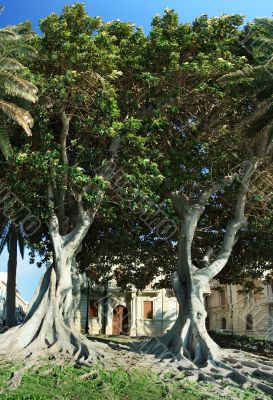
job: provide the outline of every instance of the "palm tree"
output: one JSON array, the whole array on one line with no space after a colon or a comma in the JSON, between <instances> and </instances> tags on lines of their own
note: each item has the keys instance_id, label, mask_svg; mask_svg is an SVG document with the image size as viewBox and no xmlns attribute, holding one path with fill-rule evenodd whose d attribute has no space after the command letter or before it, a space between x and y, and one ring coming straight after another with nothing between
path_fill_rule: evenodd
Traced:
<instances>
[{"instance_id":1,"label":"palm tree","mask_svg":"<svg viewBox=\"0 0 273 400\"><path fill-rule=\"evenodd\" d=\"M29 46L26 45L23 35L18 34L14 29L8 28L0 29L0 111L11 119L20 125L28 136L31 136L31 129L33 125L33 120L30 114L27 110L15 103L26 101L33 103L37 101L37 90L36 86L24 78L25 68L14 56L15 55L20 56L29 54L31 50ZM12 150L7 125L2 118L2 122L0 119L0 149L6 160L12 155Z\"/></svg>"},{"instance_id":2,"label":"palm tree","mask_svg":"<svg viewBox=\"0 0 273 400\"><path fill-rule=\"evenodd\" d=\"M23 38L12 29L5 28L0 30L0 111L21 126L29 137L31 134L31 129L33 125L33 120L29 112L15 103L16 99L21 101L25 100L33 103L37 101L37 87L22 77L25 68L19 61L14 58L14 54L23 55L30 50L25 44ZM17 261L17 243L19 246L22 258L24 257L24 238L23 231L21 226L17 227L11 220L4 228L1 235L0 250L0 255L7 244L9 254L8 266L7 295L6 311L7 317L7 326L12 327L16 325L16 283ZM0 150L7 161L13 152L10 140L8 127L3 118L0 121Z\"/></svg>"},{"instance_id":3,"label":"palm tree","mask_svg":"<svg viewBox=\"0 0 273 400\"><path fill-rule=\"evenodd\" d=\"M10 220L5 226L0 235L0 256L6 246L9 253L8 268L7 288L6 311L6 322L8 327L10 328L16 325L16 283L17 261L17 246L18 244L22 258L24 258L24 253L25 243L24 234L23 230L22 225L17 226Z\"/></svg>"}]
</instances>

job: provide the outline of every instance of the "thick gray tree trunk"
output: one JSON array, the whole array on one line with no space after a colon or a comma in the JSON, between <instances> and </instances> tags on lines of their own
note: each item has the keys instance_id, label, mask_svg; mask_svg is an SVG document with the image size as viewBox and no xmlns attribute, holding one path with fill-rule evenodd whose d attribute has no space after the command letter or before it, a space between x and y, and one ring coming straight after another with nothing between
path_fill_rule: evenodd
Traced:
<instances>
[{"instance_id":1,"label":"thick gray tree trunk","mask_svg":"<svg viewBox=\"0 0 273 400\"><path fill-rule=\"evenodd\" d=\"M193 200L192 204L187 196L182 193L170 196L177 215L181 221L181 228L178 246L177 271L173 276L172 283L179 305L179 314L177 320L171 330L160 338L155 338L145 345L142 350L153 353L164 358L171 358L175 360L186 359L198 366L206 365L209 361L214 362L221 361L221 350L208 334L205 323L207 314L204 303L204 291L211 281L224 267L227 263L237 239L238 232L245 225L245 207L250 179L258 165L249 163L240 183L235 210L234 217L227 225L222 246L212 261L210 259L214 252L209 248L203 260L204 268L197 268L192 261L192 245L198 222L204 211L206 204L213 193L233 181L236 177L225 177L222 182L202 192L198 198Z\"/></svg>"},{"instance_id":2,"label":"thick gray tree trunk","mask_svg":"<svg viewBox=\"0 0 273 400\"><path fill-rule=\"evenodd\" d=\"M98 354L93 347L101 347L97 342L95 346L74 327L74 318L80 299L80 285L81 281L77 270L76 257L81 248L82 242L93 222L104 196L104 189L98 185L94 202L87 210L83 203L83 194L91 189L87 186L81 194L76 189L67 194L68 175L64 172L62 185L58 186L54 183L48 185L48 206L50 213L50 217L47 223L54 254L54 265L48 269L35 292L26 320L21 326L11 329L0 337L0 355L14 354L16 357L20 355L28 356L48 353L56 357L59 353L72 356L76 359L83 359L87 360L97 358ZM69 165L69 159L67 153L67 139L69 131L71 116L62 111L61 116L62 129L60 135L61 156L64 167ZM109 148L110 159L103 162L100 174L103 179L111 180L119 143L119 138L113 138ZM75 201L75 208L70 215L66 215L66 204L67 196L73 196ZM68 232L68 219L74 228Z\"/></svg>"},{"instance_id":3,"label":"thick gray tree trunk","mask_svg":"<svg viewBox=\"0 0 273 400\"><path fill-rule=\"evenodd\" d=\"M79 277L77 271L75 258L79 247L89 228L95 215L83 212L82 217L72 232L67 235L63 236L59 234L59 225L56 215L53 215L49 224L49 229L54 250L54 264L47 270L34 294L26 320L22 325L11 329L0 337L0 354L14 354L15 357L22 356L38 355L46 353L56 357L60 353L72 356L76 359L93 359L98 353L92 349L91 342L78 332L74 325L74 316L80 300L80 294Z\"/></svg>"},{"instance_id":4,"label":"thick gray tree trunk","mask_svg":"<svg viewBox=\"0 0 273 400\"><path fill-rule=\"evenodd\" d=\"M89 341L74 328L74 319L75 311L78 306L78 302L73 297L73 287L72 280L75 275L73 268L75 261L73 254L66 250L56 255L55 264L47 270L38 287L31 302L30 309L25 322L20 326L10 330L4 334L0 336L0 352L4 353L8 352L13 353L17 356L20 354L27 356L33 354L48 353L56 357L60 353L66 354L78 359L82 358L87 359L96 353L91 348L91 342Z\"/></svg>"},{"instance_id":5,"label":"thick gray tree trunk","mask_svg":"<svg viewBox=\"0 0 273 400\"><path fill-rule=\"evenodd\" d=\"M216 362L220 360L221 354L221 350L217 344L211 339L206 329L206 321L207 313L205 308L203 295L206 287L205 279L195 280L194 284L192 288L187 288L187 284L182 285L176 272L172 277L173 288L179 305L179 313L176 321L171 330L160 338L155 338L144 347L143 350L163 358L171 358L178 361L186 359L199 366L205 366L208 360Z\"/></svg>"}]
</instances>

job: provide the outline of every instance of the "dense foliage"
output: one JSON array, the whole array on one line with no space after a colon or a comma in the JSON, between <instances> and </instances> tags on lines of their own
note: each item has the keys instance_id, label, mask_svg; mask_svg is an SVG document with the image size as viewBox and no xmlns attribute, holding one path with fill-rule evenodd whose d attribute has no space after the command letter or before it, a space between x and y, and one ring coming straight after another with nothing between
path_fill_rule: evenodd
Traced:
<instances>
[{"instance_id":1,"label":"dense foliage","mask_svg":"<svg viewBox=\"0 0 273 400\"><path fill-rule=\"evenodd\" d=\"M121 266L115 275L123 287L133 282L140 288L160 274L169 276L176 266L175 247L178 229L168 239L144 218L146 213L152 221L161 212L161 218L171 220L175 227L178 223L170 199L170 193L186 193L194 202L202 190L232 172L256 149L257 140L265 130L271 140L271 76L268 72L268 49L259 42L271 40L271 19L267 21L267 31L260 20L241 31L242 17L238 15L224 15L218 18L199 17L191 23L180 23L177 14L172 9L153 19L150 33L146 36L142 29L130 23L115 21L105 23L99 18L89 17L80 3L65 7L61 16L52 14L40 22L41 36L34 36L31 43L37 54L37 58L28 65L39 89L39 100L33 111L35 121L32 142L16 135L11 136L14 151L12 165L2 162L1 179L42 221L47 222L51 212L47 196L47 187L52 184L54 195L54 209L58 216L61 233L66 234L75 227L78 213L77 202L80 196L86 208L93 207L97 200L98 186L104 190L104 196L96 217L96 222L86 239L79 260L82 269L90 272L93 279L110 279L113 260ZM238 281L261 276L263 269L254 267L263 256L263 267L271 269L270 252L265 253L261 250L252 264L247 250L252 242L271 243L271 217L269 208L253 215L253 206L262 208L256 193L250 200L248 212L251 229L245 228L226 273L222 273L222 281ZM233 215L239 181L235 181L212 196L197 229L193 244L193 259L198 268L202 267L204 253L209 246L220 247L227 223ZM113 151L117 150L114 176L107 180L101 173ZM255 41L253 50L244 40L250 31L254 33ZM63 126L64 117L69 119L69 134L64 137ZM251 265L251 269L238 272L234 265ZM44 224L41 232L44 238L47 234L47 228ZM271 166L269 160L263 167L267 172ZM268 236L261 235L266 223ZM42 247L39 233L38 248ZM266 62L267 68L260 66Z\"/></svg>"}]
</instances>

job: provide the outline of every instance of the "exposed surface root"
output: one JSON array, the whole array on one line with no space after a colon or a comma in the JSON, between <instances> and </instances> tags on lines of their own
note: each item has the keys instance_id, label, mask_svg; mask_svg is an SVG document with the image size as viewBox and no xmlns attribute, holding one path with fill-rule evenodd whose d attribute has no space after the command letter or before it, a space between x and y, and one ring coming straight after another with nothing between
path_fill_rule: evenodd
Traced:
<instances>
[{"instance_id":1,"label":"exposed surface root","mask_svg":"<svg viewBox=\"0 0 273 400\"><path fill-rule=\"evenodd\" d=\"M27 352L25 353L21 352L16 358L6 355L1 356L0 368L13 367L15 362L18 362L18 367L16 371L12 373L12 375L7 382L7 389L14 392L20 385L24 374L29 370L35 371L48 364L52 363L56 366L63 366L72 365L80 368L83 366L87 366L91 367L95 362L100 361L100 363L107 363L107 355L105 350L108 348L108 345L98 342L93 342L85 338L85 346L88 346L89 350L89 357L78 357L79 353L77 353L77 357L68 353L56 352L56 346L53 353L50 348L46 351L44 350L38 353L31 354ZM41 372L41 375L48 376L53 373L53 369L51 367L45 371ZM81 379L84 380L92 376L94 371L91 372L82 376ZM25 354L29 354L27 358Z\"/></svg>"},{"instance_id":2,"label":"exposed surface root","mask_svg":"<svg viewBox=\"0 0 273 400\"><path fill-rule=\"evenodd\" d=\"M195 364L184 357L177 357L170 353L166 347L166 342L162 342L162 338L155 338L147 342L131 344L131 348L136 352L140 353L145 361L146 356L154 354L154 364L164 372L168 369L176 369L183 372L186 378L193 381L217 382L220 386L222 382L232 381L244 388L252 388L257 389L269 395L273 396L273 361L265 357L256 356L249 353L233 350L224 350L219 348L218 360L208 360L205 366L198 368Z\"/></svg>"},{"instance_id":3,"label":"exposed surface root","mask_svg":"<svg viewBox=\"0 0 273 400\"><path fill-rule=\"evenodd\" d=\"M165 335L161 337L155 337L148 341L145 341L141 343L134 343L133 348L138 352L142 354L149 355L153 356L161 362L171 362L175 363L179 362L179 364L185 366L183 367L197 368L192 361L191 361L184 356L174 348L170 346L169 339L168 335Z\"/></svg>"},{"instance_id":4,"label":"exposed surface root","mask_svg":"<svg viewBox=\"0 0 273 400\"><path fill-rule=\"evenodd\" d=\"M22 345L22 334L20 331L20 326L0 336L0 357L12 361L22 361L28 359L34 360L41 357L50 360L56 360L63 357L64 358L71 359L75 362L90 363L102 359L104 356L103 352L106 345L92 342L87 339L82 335L75 332L70 331L66 328L61 335L60 331L53 343L48 340L47 336L42 336L37 335L28 345Z\"/></svg>"},{"instance_id":5,"label":"exposed surface root","mask_svg":"<svg viewBox=\"0 0 273 400\"><path fill-rule=\"evenodd\" d=\"M212 341L211 345L212 351L205 351L207 358L202 357L198 360L191 357L189 350L182 348L181 343L177 342L177 340L173 341L173 336L171 330L170 332L160 337L155 337L149 340L135 345L136 350L146 354L150 354L162 360L169 360L175 362L179 362L194 368L206 365L208 359L212 360L217 361L221 360L223 351L217 344Z\"/></svg>"},{"instance_id":6,"label":"exposed surface root","mask_svg":"<svg viewBox=\"0 0 273 400\"><path fill-rule=\"evenodd\" d=\"M26 320L22 325L11 329L5 333L0 335L0 357L5 357L8 355L13 360L36 359L40 357L56 360L60 357L66 357L72 359L76 362L82 362L89 363L97 360L103 358L103 349L106 345L97 343L95 345L83 335L76 330L73 323L73 306L69 300L68 305L66 291L60 289L56 283L56 273L54 269L50 268L43 277L31 303L29 312Z\"/></svg>"},{"instance_id":7,"label":"exposed surface root","mask_svg":"<svg viewBox=\"0 0 273 400\"><path fill-rule=\"evenodd\" d=\"M231 388L253 388L263 392L267 395L273 396L273 361L264 357L260 357L244 352L232 350L222 350L222 357L220 361L209 360L205 367L199 368L193 363L183 357L178 360L176 357L160 358L152 354L148 354L144 352L139 343L120 343L109 341L107 344L99 342L90 342L92 347L99 348L103 353L104 358L101 359L99 363L109 370L113 369L122 368L128 371L135 368L154 369L163 382L166 378L167 373L174 380L183 380L203 383L209 383L213 385L215 393L225 396ZM29 369L39 369L40 367L48 364L49 359L45 358L35 361L30 357L24 361L23 367L11 377L9 384L9 390L15 390L20 383L23 374ZM62 353L54 355L51 359L55 365L75 365L75 361L73 357L69 357ZM93 378L97 373L96 370L85 371L79 379L83 381ZM83 365L90 365L87 360L83 360L77 359L76 364L79 368ZM47 370L41 372L42 375L49 376L54 372L50 365ZM4 360L0 360L0 365L3 364ZM263 398L261 392L259 397Z\"/></svg>"},{"instance_id":8,"label":"exposed surface root","mask_svg":"<svg viewBox=\"0 0 273 400\"><path fill-rule=\"evenodd\" d=\"M229 350L222 362L218 364L218 368L223 371L223 375L239 383L244 386L248 387L252 387L260 390L267 394L273 395L273 362L269 359L262 357L256 356L248 353Z\"/></svg>"},{"instance_id":9,"label":"exposed surface root","mask_svg":"<svg viewBox=\"0 0 273 400\"><path fill-rule=\"evenodd\" d=\"M105 357L105 349L108 346L101 343L90 341L86 339L82 342L77 343L77 346L68 346L64 347L61 343L56 342L52 347L42 348L38 351L36 346L30 346L17 352L18 353L13 352L7 356L7 352L2 352L1 350L0 356L2 360L6 360L6 363L25 363L31 367L38 362L37 361L42 359L44 363L49 362L53 362L57 364L76 364L80 366L85 365L89 366L94 363L103 361Z\"/></svg>"}]
</instances>

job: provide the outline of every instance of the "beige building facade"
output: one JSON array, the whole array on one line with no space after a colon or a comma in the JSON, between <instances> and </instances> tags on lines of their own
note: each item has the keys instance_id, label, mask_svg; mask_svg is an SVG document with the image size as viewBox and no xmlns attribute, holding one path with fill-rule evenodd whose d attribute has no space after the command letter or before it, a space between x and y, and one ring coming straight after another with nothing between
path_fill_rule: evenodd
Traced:
<instances>
[{"instance_id":1,"label":"beige building facade","mask_svg":"<svg viewBox=\"0 0 273 400\"><path fill-rule=\"evenodd\" d=\"M106 288L94 286L87 290L82 291L80 306L76 320L76 324L78 328L93 335L103 334L112 335L149 336L159 336L167 332L173 325L177 317L179 309L178 303L172 290L168 289L156 289L151 285L147 286L142 292L132 289L129 293L122 292L115 282L109 282ZM211 289L207 288L206 292L209 293Z\"/></svg>"},{"instance_id":2,"label":"beige building facade","mask_svg":"<svg viewBox=\"0 0 273 400\"><path fill-rule=\"evenodd\" d=\"M92 287L88 295L87 290L82 291L80 306L78 313L77 324L82 330L89 331L90 334L96 335L101 334L114 335L149 336L160 335L166 332L172 325L176 319L178 311L178 304L172 291L163 289L158 290L154 289L150 286L141 292L133 289L129 292L123 292L118 288L114 282L110 282L106 288L101 287Z\"/></svg>"},{"instance_id":3,"label":"beige building facade","mask_svg":"<svg viewBox=\"0 0 273 400\"><path fill-rule=\"evenodd\" d=\"M0 272L0 326L2 326L5 324L6 314L6 303L7 281L7 273L4 272ZM16 320L19 322L23 320L28 310L28 302L25 301L22 297L18 291L17 290L16 297Z\"/></svg>"},{"instance_id":4,"label":"beige building facade","mask_svg":"<svg viewBox=\"0 0 273 400\"><path fill-rule=\"evenodd\" d=\"M216 329L225 330L236 334L260 337L265 338L269 340L273 340L273 285L263 284L263 292L255 294L252 292L246 294L241 292L242 287L238 285L224 285L220 291L214 289L220 285L216 282L211 282L211 295L205 298L206 308L208 313L207 326L210 329Z\"/></svg>"},{"instance_id":5,"label":"beige building facade","mask_svg":"<svg viewBox=\"0 0 273 400\"><path fill-rule=\"evenodd\" d=\"M109 282L106 287L92 285L82 291L80 304L76 320L77 328L94 335L104 334L109 335L152 336L158 336L167 332L173 326L178 314L178 303L171 289L156 289L151 285L141 292L133 289L129 292L124 292L113 282ZM215 289L220 287L217 282L212 282L205 292L204 301L208 313L207 324L207 329L228 331L236 334L263 337L273 341L273 285L263 285L263 292L256 294L250 293L246 294L240 293L241 286L231 285L222 286L221 291Z\"/></svg>"}]
</instances>

